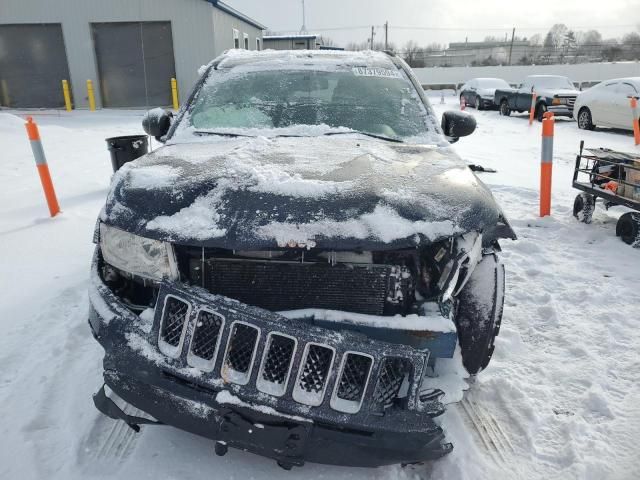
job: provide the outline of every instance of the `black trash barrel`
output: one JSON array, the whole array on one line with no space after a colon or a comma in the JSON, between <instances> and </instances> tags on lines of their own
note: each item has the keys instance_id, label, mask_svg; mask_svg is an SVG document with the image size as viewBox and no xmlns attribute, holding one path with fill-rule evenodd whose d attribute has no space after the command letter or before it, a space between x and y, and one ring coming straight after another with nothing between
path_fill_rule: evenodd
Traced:
<instances>
[{"instance_id":1,"label":"black trash barrel","mask_svg":"<svg viewBox=\"0 0 640 480\"><path fill-rule=\"evenodd\" d=\"M110 154L114 173L126 163L134 160L148 153L149 149L149 143L148 136L144 135L133 135L129 136L123 136L108 138L106 140Z\"/></svg>"}]
</instances>

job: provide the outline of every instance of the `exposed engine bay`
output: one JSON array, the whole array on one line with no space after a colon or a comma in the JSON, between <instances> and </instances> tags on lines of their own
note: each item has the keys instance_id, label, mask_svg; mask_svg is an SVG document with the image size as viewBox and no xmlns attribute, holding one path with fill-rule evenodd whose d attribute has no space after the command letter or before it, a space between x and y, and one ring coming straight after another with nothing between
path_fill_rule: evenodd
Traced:
<instances>
[{"instance_id":1,"label":"exposed engine bay","mask_svg":"<svg viewBox=\"0 0 640 480\"><path fill-rule=\"evenodd\" d=\"M475 233L448 239L434 244L410 249L379 251L334 251L300 248L290 248L260 251L245 251L173 245L181 281L247 304L275 311L315 308L383 316L421 314L425 302L445 304L462 289L482 254L482 236ZM152 306L155 299L153 282L125 273L105 263L103 277L132 308L139 311Z\"/></svg>"}]
</instances>

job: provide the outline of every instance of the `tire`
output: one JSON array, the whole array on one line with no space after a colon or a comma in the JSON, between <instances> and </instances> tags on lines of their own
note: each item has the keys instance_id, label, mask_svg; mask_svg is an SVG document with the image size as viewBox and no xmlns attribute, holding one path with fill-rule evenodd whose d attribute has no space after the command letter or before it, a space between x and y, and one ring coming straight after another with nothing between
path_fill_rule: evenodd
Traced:
<instances>
[{"instance_id":1,"label":"tire","mask_svg":"<svg viewBox=\"0 0 640 480\"><path fill-rule=\"evenodd\" d=\"M577 121L579 129L588 130L595 130L595 125L593 124L591 112L588 107L584 107L580 109L578 114Z\"/></svg>"},{"instance_id":2,"label":"tire","mask_svg":"<svg viewBox=\"0 0 640 480\"><path fill-rule=\"evenodd\" d=\"M483 110L483 104L482 100L480 96L476 95L475 100L475 107L477 111Z\"/></svg>"},{"instance_id":3,"label":"tire","mask_svg":"<svg viewBox=\"0 0 640 480\"><path fill-rule=\"evenodd\" d=\"M640 248L640 213L631 212L627 212L620 217L616 226L616 235L620 237L626 243L633 246L635 248Z\"/></svg>"},{"instance_id":4,"label":"tire","mask_svg":"<svg viewBox=\"0 0 640 480\"><path fill-rule=\"evenodd\" d=\"M496 254L484 255L476 267L464 288L459 294L455 318L464 367L470 375L477 374L488 366L495 347L494 343L500 329L502 318L504 302L504 267L500 262Z\"/></svg>"},{"instance_id":5,"label":"tire","mask_svg":"<svg viewBox=\"0 0 640 480\"><path fill-rule=\"evenodd\" d=\"M541 123L544 118L544 113L546 113L547 109L547 108L546 104L542 103L540 103L536 108L535 112L536 118Z\"/></svg>"},{"instance_id":6,"label":"tire","mask_svg":"<svg viewBox=\"0 0 640 480\"><path fill-rule=\"evenodd\" d=\"M584 193L582 193L577 195L574 201L573 212L574 217L583 223L588 224L592 223L592 218L595 207L595 198L591 195Z\"/></svg>"},{"instance_id":7,"label":"tire","mask_svg":"<svg viewBox=\"0 0 640 480\"><path fill-rule=\"evenodd\" d=\"M511 112L511 111L508 105L508 101L506 99L502 99L500 103L499 110L500 115L505 116L510 116Z\"/></svg>"}]
</instances>

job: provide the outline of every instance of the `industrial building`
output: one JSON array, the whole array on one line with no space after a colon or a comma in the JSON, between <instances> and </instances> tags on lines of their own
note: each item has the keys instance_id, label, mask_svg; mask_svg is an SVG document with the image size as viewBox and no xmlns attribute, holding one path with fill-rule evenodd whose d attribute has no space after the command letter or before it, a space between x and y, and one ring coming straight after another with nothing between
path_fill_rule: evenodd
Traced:
<instances>
[{"instance_id":1,"label":"industrial building","mask_svg":"<svg viewBox=\"0 0 640 480\"><path fill-rule=\"evenodd\" d=\"M0 106L15 108L61 108L64 104L62 80L68 80L75 108L88 107L87 79L93 82L97 107L142 107L167 106L171 104L171 78L177 78L180 102L185 101L198 76L197 69L229 48L262 49L263 33L266 27L219 0L66 0L61 2L46 0L2 0L0 16Z\"/></svg>"},{"instance_id":2,"label":"industrial building","mask_svg":"<svg viewBox=\"0 0 640 480\"><path fill-rule=\"evenodd\" d=\"M313 34L278 35L270 35L268 34L264 36L264 49L283 50L314 50L320 48L322 45L321 38Z\"/></svg>"}]
</instances>

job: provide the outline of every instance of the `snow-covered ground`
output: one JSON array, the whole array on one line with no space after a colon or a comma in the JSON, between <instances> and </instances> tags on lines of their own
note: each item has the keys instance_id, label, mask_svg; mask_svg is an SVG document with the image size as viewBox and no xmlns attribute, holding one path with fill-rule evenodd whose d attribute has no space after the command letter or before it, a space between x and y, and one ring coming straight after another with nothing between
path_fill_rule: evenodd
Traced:
<instances>
[{"instance_id":1,"label":"snow-covered ground","mask_svg":"<svg viewBox=\"0 0 640 480\"><path fill-rule=\"evenodd\" d=\"M87 301L86 290L94 224L108 189L111 170L104 137L141 133L141 112L113 111L60 113L51 111L36 115L63 213L54 219L49 219L21 117L0 112L0 367L0 478L38 479L151 478L292 478L319 479L323 478L542 479L640 479L640 385L637 379L640 368L640 250L633 250L615 237L615 221L624 209L596 210L593 225L578 224L570 213L576 192L571 189L572 168L580 138L590 145L632 151L636 148L629 133L579 131L574 123L560 118L556 124L553 202L553 217L540 220L537 215L540 139L540 124L529 127L525 117L502 118L497 113L472 111L478 120L478 132L458 143L456 149L470 162L497 169L498 173L480 175L489 184L515 227L519 240L503 242L503 257L507 270L507 294L504 320L492 364L470 387L463 402L451 405L441 420L455 448L452 454L435 464L409 468L349 469L312 465L286 473L273 462L236 450L221 458L214 456L212 442L168 427L148 427L136 436L123 424L99 415L90 398L101 383L101 348L91 337L86 321ZM431 98L438 113L457 105L456 98L448 95L444 106L437 95Z\"/></svg>"}]
</instances>

